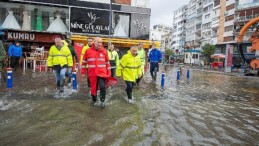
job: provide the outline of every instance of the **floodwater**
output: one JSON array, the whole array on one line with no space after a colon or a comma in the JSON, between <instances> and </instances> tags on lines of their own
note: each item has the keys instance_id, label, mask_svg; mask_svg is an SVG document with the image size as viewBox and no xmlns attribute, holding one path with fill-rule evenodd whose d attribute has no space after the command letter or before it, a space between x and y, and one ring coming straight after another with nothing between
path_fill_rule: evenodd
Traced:
<instances>
[{"instance_id":1,"label":"floodwater","mask_svg":"<svg viewBox=\"0 0 259 146\"><path fill-rule=\"evenodd\" d=\"M259 145L259 78L253 77L245 77L241 75L235 76L226 75L213 72L195 70L191 70L191 77L188 81L182 74L180 82L176 82L176 68L171 68L166 73L165 90L160 89L160 73L156 83L151 81L149 72L145 77L139 87L133 88L134 104L128 104L126 100L125 83L120 80L119 84L115 87L108 89L107 93L106 108L102 109L97 106L91 105L91 100L86 88L86 80L78 74L78 91L73 91L70 87L66 87L65 93L63 96L56 94L53 73L34 73L27 69L25 73L19 70L13 74L14 86L12 90L7 90L2 82L0 91L0 145L22 145L26 146L35 145L67 146L74 145L84 146L93 145L110 145L115 146L126 145L135 145L140 146L157 145L190 146L194 145L215 146L219 145L248 146Z\"/></svg>"}]
</instances>

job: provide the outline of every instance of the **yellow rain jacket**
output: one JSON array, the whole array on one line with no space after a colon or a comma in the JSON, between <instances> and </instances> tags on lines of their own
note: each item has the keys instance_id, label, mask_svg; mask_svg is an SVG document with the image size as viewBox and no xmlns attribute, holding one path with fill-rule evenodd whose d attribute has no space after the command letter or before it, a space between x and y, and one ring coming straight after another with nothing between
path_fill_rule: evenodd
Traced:
<instances>
[{"instance_id":1,"label":"yellow rain jacket","mask_svg":"<svg viewBox=\"0 0 259 146\"><path fill-rule=\"evenodd\" d=\"M110 51L112 50L107 50L110 63L111 68L117 68L115 67L119 65L119 58L118 53L114 50Z\"/></svg>"},{"instance_id":2,"label":"yellow rain jacket","mask_svg":"<svg viewBox=\"0 0 259 146\"><path fill-rule=\"evenodd\" d=\"M141 65L141 61L138 55L134 57L129 50L128 53L123 56L120 61L120 63L117 67L116 72L116 76L122 76L123 78L123 80L128 81L135 82L138 77L142 74Z\"/></svg>"},{"instance_id":3,"label":"yellow rain jacket","mask_svg":"<svg viewBox=\"0 0 259 146\"><path fill-rule=\"evenodd\" d=\"M53 45L50 49L48 58L47 62L48 60L48 66L51 67L58 65L60 65L62 67L65 65L69 66L67 67L71 67L73 66L73 62L71 53L68 47L64 45L63 46L59 51L55 45Z\"/></svg>"},{"instance_id":4,"label":"yellow rain jacket","mask_svg":"<svg viewBox=\"0 0 259 146\"><path fill-rule=\"evenodd\" d=\"M146 51L142 48L140 51L138 48L138 56L140 57L142 65L141 70L142 68L143 75L144 73L144 68L146 64Z\"/></svg>"},{"instance_id":5,"label":"yellow rain jacket","mask_svg":"<svg viewBox=\"0 0 259 146\"><path fill-rule=\"evenodd\" d=\"M86 50L90 48L87 44L86 46L84 46L81 52L80 62L80 66L82 66L82 62L84 55L86 51ZM88 65L86 63L86 68L88 68Z\"/></svg>"}]
</instances>

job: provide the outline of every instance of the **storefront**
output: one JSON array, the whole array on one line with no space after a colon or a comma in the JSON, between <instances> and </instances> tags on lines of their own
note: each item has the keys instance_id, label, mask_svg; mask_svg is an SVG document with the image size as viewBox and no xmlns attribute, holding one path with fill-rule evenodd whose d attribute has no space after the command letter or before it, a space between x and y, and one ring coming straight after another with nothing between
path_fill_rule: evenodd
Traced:
<instances>
[{"instance_id":1,"label":"storefront","mask_svg":"<svg viewBox=\"0 0 259 146\"><path fill-rule=\"evenodd\" d=\"M23 52L31 52L35 50L36 48L40 48L44 47L44 51L48 51L51 46L54 45L54 39L57 37L59 37L63 39L65 38L65 34L55 33L42 32L30 31L24 31L12 30L6 29L5 31L4 38L3 43L4 41L4 46L7 50L9 46L16 41L20 42L22 46L23 50Z\"/></svg>"}]
</instances>

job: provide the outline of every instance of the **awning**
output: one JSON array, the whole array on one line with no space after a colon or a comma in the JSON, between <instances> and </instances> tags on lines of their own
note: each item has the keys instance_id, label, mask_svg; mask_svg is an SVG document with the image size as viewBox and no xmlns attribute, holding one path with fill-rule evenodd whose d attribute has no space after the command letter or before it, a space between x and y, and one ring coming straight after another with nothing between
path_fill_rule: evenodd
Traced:
<instances>
[{"instance_id":1,"label":"awning","mask_svg":"<svg viewBox=\"0 0 259 146\"><path fill-rule=\"evenodd\" d=\"M210 56L212 57L210 58L218 59L225 58L225 55L223 54L214 54Z\"/></svg>"},{"instance_id":2,"label":"awning","mask_svg":"<svg viewBox=\"0 0 259 146\"><path fill-rule=\"evenodd\" d=\"M159 47L160 49L160 42L147 40L141 40L126 38L111 38L110 40L113 45L114 43L114 46L121 47L129 47L138 45L139 43L143 43L143 47L146 49L149 49L153 43L155 43L158 49ZM85 44L87 44L87 38L90 36L73 35L72 35L70 39L77 42ZM108 45L109 38L105 37L101 37L103 41L105 47L106 46Z\"/></svg>"}]
</instances>

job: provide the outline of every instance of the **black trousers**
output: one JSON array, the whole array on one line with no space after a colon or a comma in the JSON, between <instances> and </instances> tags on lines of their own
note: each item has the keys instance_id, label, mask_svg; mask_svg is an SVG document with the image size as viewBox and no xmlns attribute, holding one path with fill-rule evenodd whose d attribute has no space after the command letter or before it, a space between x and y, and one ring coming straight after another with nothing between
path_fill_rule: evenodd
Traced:
<instances>
[{"instance_id":1,"label":"black trousers","mask_svg":"<svg viewBox=\"0 0 259 146\"><path fill-rule=\"evenodd\" d=\"M97 82L97 90L99 86L100 92L100 98L101 102L104 102L106 97L106 93L105 80L104 78L98 77ZM95 103L97 101L97 97L92 95L92 99Z\"/></svg>"},{"instance_id":2,"label":"black trousers","mask_svg":"<svg viewBox=\"0 0 259 146\"><path fill-rule=\"evenodd\" d=\"M142 76L140 78L136 79L136 84L139 85L139 83L143 77L143 73L142 71Z\"/></svg>"},{"instance_id":3,"label":"black trousers","mask_svg":"<svg viewBox=\"0 0 259 146\"><path fill-rule=\"evenodd\" d=\"M116 69L117 68L111 68L111 76L114 77L115 77Z\"/></svg>"},{"instance_id":4,"label":"black trousers","mask_svg":"<svg viewBox=\"0 0 259 146\"><path fill-rule=\"evenodd\" d=\"M150 73L153 79L156 79L156 76L157 75L156 72L158 72L159 71L159 65L158 62L152 62L150 63ZM155 73L155 74L154 74Z\"/></svg>"},{"instance_id":5,"label":"black trousers","mask_svg":"<svg viewBox=\"0 0 259 146\"><path fill-rule=\"evenodd\" d=\"M135 85L135 83L130 81L125 81L127 86L125 91L127 92L128 99L132 99L132 94L133 88Z\"/></svg>"},{"instance_id":6,"label":"black trousers","mask_svg":"<svg viewBox=\"0 0 259 146\"><path fill-rule=\"evenodd\" d=\"M11 58L11 65L10 63L11 69L12 67L15 71L16 70L19 64L19 61L20 57L16 56L18 57L14 56L12 57Z\"/></svg>"}]
</instances>

